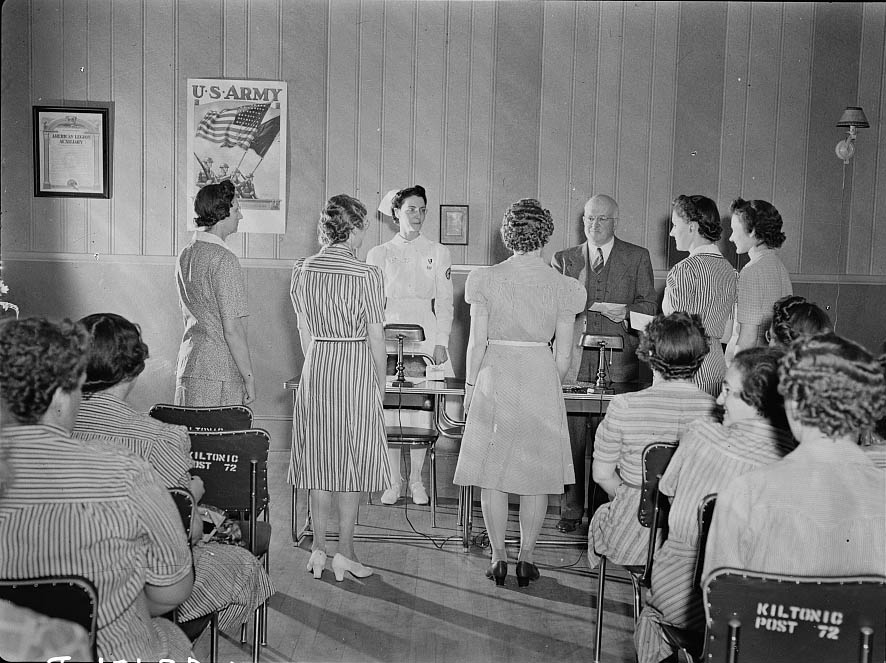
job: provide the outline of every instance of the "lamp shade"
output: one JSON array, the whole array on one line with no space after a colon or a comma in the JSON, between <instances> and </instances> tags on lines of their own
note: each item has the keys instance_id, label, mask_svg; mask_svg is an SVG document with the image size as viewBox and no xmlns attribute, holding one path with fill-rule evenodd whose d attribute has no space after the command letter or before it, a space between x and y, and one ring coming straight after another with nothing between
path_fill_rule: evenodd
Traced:
<instances>
[{"instance_id":1,"label":"lamp shade","mask_svg":"<svg viewBox=\"0 0 886 663\"><path fill-rule=\"evenodd\" d=\"M852 107L850 106L845 109L840 119L836 125L838 127L852 127L869 128L870 126L868 121L861 107Z\"/></svg>"}]
</instances>

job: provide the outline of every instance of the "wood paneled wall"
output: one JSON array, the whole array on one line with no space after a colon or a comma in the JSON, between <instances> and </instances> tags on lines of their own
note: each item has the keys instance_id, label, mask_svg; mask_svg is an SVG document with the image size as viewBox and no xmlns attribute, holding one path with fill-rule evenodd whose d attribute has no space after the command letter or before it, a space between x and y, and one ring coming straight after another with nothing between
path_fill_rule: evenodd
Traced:
<instances>
[{"instance_id":1,"label":"wood paneled wall","mask_svg":"<svg viewBox=\"0 0 886 663\"><path fill-rule=\"evenodd\" d=\"M854 312L842 331L851 335L867 323L840 293L842 287L861 286L886 293L886 140L882 119L886 98L886 5L881 3L589 2L382 0L8 0L2 4L2 251L5 278L24 311L39 310L45 300L32 277L37 265L51 263L53 274L105 263L127 265L134 283L151 282L157 265L169 267L187 239L185 80L198 77L283 79L289 82L288 210L285 235L241 235L231 239L252 281L285 283L292 260L317 250L315 220L326 197L342 191L356 194L372 209L386 190L418 182L430 191L428 235L439 235L438 204L470 204L470 245L450 247L456 264L490 264L505 257L497 229L504 207L519 197L539 197L558 223L546 255L580 241L579 219L584 201L594 192L612 193L620 202L619 236L649 247L658 278L681 257L668 239L670 202L678 193L703 193L717 200L725 217L734 196L769 199L783 212L788 238L781 253L794 279L818 292L833 292L836 318ZM110 101L114 110L113 197L109 200L33 198L31 105ZM299 367L274 363L274 345L294 330L271 327L291 319L285 295L256 302L250 326L258 361L287 374ZM856 157L845 168L833 149L845 133L834 125L846 105L862 105L872 126L859 131ZM174 321L177 303L146 287L141 306ZM58 315L80 315L94 297L66 287ZM394 227L375 223L362 251L393 236ZM863 329L865 341L883 335L883 329Z\"/></svg>"},{"instance_id":2,"label":"wood paneled wall","mask_svg":"<svg viewBox=\"0 0 886 663\"><path fill-rule=\"evenodd\" d=\"M284 79L290 82L289 209L285 236L253 235L236 239L242 257L291 260L315 249L314 217L328 194L350 191L373 207L387 189L422 182L431 193L429 234L437 234L439 203L471 205L470 245L452 248L455 263L487 264L503 257L496 227L506 204L522 196L539 197L559 222L549 252L579 240L578 219L584 200L594 192L609 192L621 202L620 235L650 247L656 269L665 269L677 259L667 238L669 203L677 193L700 192L716 198L724 212L735 195L771 199L784 215L788 239L781 253L793 274L886 276L886 228L874 221L886 216L886 149L880 117L886 90L886 8L878 3L481 2L305 0L11 0L3 4L3 150L18 167L3 169L4 208L15 220L4 225L3 252L173 256L187 238L183 226L190 215L185 194L185 83L188 76ZM32 198L30 180L31 104L111 101L114 106L114 194L110 201ZM832 152L843 131L833 126L845 105L863 105L873 126L860 132L857 156L846 169ZM369 243L386 240L394 229L380 224Z\"/></svg>"}]
</instances>

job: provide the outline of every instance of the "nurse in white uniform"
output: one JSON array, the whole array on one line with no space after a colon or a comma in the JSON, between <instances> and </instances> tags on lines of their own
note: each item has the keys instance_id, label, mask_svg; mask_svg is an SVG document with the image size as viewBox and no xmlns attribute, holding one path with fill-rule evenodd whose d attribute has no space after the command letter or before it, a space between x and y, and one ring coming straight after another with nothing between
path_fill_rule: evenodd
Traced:
<instances>
[{"instance_id":1,"label":"nurse in white uniform","mask_svg":"<svg viewBox=\"0 0 886 663\"><path fill-rule=\"evenodd\" d=\"M427 212L427 197L423 187L417 185L402 190L389 192L382 201L378 211L393 217L400 230L390 241L369 250L366 262L381 267L384 274L386 322L419 324L423 327L426 340L419 343L406 341L403 352L429 354L436 364L443 366L445 375L454 376L448 350L448 346L453 317L453 300L451 276L451 256L444 246L421 235ZM427 449L411 449L408 493L416 504L427 504L430 499L420 477ZM432 427L431 413L419 411L401 411L385 410L386 425ZM382 504L395 504L401 495L403 479L398 470L394 477L392 486L382 494ZM388 449L391 469L400 468L400 449ZM392 346L388 352L395 353L397 348Z\"/></svg>"}]
</instances>

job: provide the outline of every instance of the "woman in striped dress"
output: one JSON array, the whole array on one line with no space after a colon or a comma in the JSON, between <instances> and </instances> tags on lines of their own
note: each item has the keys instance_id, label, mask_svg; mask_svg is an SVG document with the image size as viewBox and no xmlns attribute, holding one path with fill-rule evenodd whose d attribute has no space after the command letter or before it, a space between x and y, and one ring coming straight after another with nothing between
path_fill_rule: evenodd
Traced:
<instances>
[{"instance_id":1,"label":"woman in striped dress","mask_svg":"<svg viewBox=\"0 0 886 663\"><path fill-rule=\"evenodd\" d=\"M148 357L148 347L143 341L138 326L121 316L111 313L96 313L79 320L89 333L90 338L84 395L72 435L96 451L109 454L132 453L150 463L158 480L164 488L180 487L189 489L198 504L204 492L202 479L191 476L190 439L186 428L163 423L133 408L127 401ZM184 623L218 611L220 630L240 627L274 592L271 581L259 560L248 550L238 546L203 541L203 523L196 509L192 523L191 552L194 564L194 584L189 598L179 606L179 619Z\"/></svg>"},{"instance_id":2,"label":"woman in striped dress","mask_svg":"<svg viewBox=\"0 0 886 663\"><path fill-rule=\"evenodd\" d=\"M641 526L637 518L642 477L642 452L647 445L658 441L679 442L688 426L697 419L712 419L715 403L712 397L695 386L693 378L709 349L705 331L698 316L681 312L669 314L656 316L644 330L637 353L640 359L649 363L653 373L653 385L645 390L614 396L596 433L592 467L593 480L606 491L611 501L597 509L590 523L588 553L590 567L595 568L601 555L620 565L644 565L650 530Z\"/></svg>"},{"instance_id":3,"label":"woman in striped dress","mask_svg":"<svg viewBox=\"0 0 886 663\"><path fill-rule=\"evenodd\" d=\"M382 403L385 382L384 299L382 271L377 267L360 262L355 256L369 226L365 206L356 199L342 193L327 200L318 225L322 250L316 255L298 260L293 268L290 294L297 317L304 361L293 413L293 438L288 482L310 491L310 508L314 525L312 553L307 568L319 579L326 564L326 527L333 500L339 515L339 547L331 565L337 581L343 580L346 571L357 577L367 577L373 572L357 560L352 543L360 493L387 489L391 484Z\"/></svg>"},{"instance_id":4,"label":"woman in striped dress","mask_svg":"<svg viewBox=\"0 0 886 663\"><path fill-rule=\"evenodd\" d=\"M735 477L767 464L778 461L794 448L795 443L787 428L782 398L778 392L778 363L783 351L770 348L753 348L737 354L726 373L718 403L724 410L724 423L698 422L688 429L660 482L659 489L673 500L668 520L669 537L655 555L649 604L642 611L634 636L640 663L658 663L674 653L663 636L661 623L669 623L683 628L704 630L704 613L700 588L694 584L696 559L699 536L697 514L699 503L706 495L720 491Z\"/></svg>"},{"instance_id":5,"label":"woman in striped dress","mask_svg":"<svg viewBox=\"0 0 886 663\"><path fill-rule=\"evenodd\" d=\"M716 203L708 197L679 195L674 202L672 214L672 228L670 234L674 239L678 251L688 251L690 255L675 265L668 273L662 309L665 314L682 311L699 315L709 340L710 349L695 377L695 383L699 388L716 397L719 392L726 369L721 339L725 335L731 334L733 308L736 300L737 272L723 256L716 243L721 236L722 228Z\"/></svg>"}]
</instances>

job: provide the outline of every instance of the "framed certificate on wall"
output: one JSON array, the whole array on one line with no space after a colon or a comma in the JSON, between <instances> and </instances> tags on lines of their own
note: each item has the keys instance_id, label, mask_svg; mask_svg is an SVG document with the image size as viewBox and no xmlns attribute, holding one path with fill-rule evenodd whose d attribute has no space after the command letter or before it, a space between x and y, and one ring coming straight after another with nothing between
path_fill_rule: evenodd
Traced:
<instances>
[{"instance_id":1,"label":"framed certificate on wall","mask_svg":"<svg viewBox=\"0 0 886 663\"><path fill-rule=\"evenodd\" d=\"M34 196L101 198L111 198L110 106L75 107L71 106L33 106Z\"/></svg>"},{"instance_id":2,"label":"framed certificate on wall","mask_svg":"<svg viewBox=\"0 0 886 663\"><path fill-rule=\"evenodd\" d=\"M440 205L440 243L446 245L468 245L469 209L469 205Z\"/></svg>"}]
</instances>

